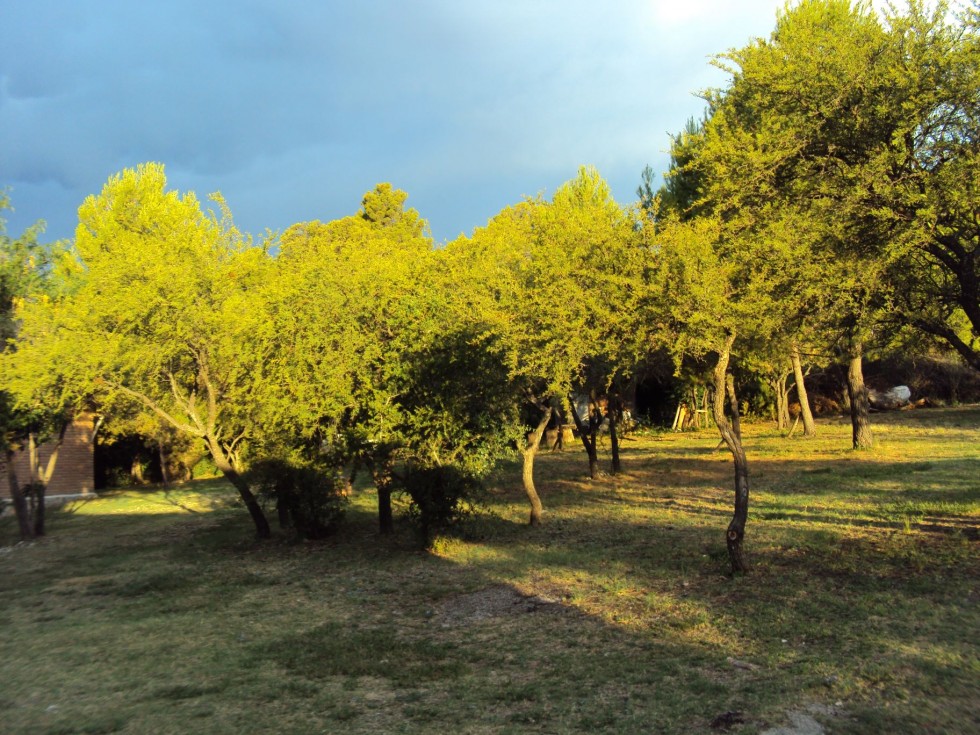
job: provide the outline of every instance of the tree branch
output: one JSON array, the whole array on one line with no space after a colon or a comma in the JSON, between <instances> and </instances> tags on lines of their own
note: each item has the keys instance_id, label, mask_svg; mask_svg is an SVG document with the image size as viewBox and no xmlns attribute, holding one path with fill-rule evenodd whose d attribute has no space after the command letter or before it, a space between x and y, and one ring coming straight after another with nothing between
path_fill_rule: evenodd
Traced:
<instances>
[{"instance_id":1,"label":"tree branch","mask_svg":"<svg viewBox=\"0 0 980 735\"><path fill-rule=\"evenodd\" d=\"M106 380L106 384L126 395L137 400L171 425L178 429L194 436L203 437L204 433L190 424L179 421L172 416L151 399L145 395L118 383Z\"/></svg>"}]
</instances>

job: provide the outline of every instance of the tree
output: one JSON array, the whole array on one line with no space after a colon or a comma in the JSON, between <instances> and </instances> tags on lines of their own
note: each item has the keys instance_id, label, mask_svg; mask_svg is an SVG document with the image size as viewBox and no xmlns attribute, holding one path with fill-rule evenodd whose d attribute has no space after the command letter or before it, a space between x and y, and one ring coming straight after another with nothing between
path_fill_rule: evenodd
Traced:
<instances>
[{"instance_id":1,"label":"tree","mask_svg":"<svg viewBox=\"0 0 980 735\"><path fill-rule=\"evenodd\" d=\"M271 318L277 346L267 366L270 382L285 387L278 398L265 404L263 412L277 439L316 453L327 446L336 463L360 466L372 472L379 495L379 524L383 534L393 530L391 494L394 488L392 470L402 443L401 412L397 400L400 379L406 369L404 357L432 327L433 309L425 305L432 292L418 288L433 244L417 211L403 208L407 194L382 183L364 197L359 214L327 223L316 221L293 225L283 234L276 264L276 292L270 296Z\"/></svg>"},{"instance_id":2,"label":"tree","mask_svg":"<svg viewBox=\"0 0 980 735\"><path fill-rule=\"evenodd\" d=\"M705 198L724 219L740 219L750 227L766 228L774 218L788 212L808 225L810 254L797 272L816 282L825 295L818 310L825 329L836 333L849 362L854 447L870 446L872 440L860 364L865 345L881 315L889 294L886 272L893 256L896 232L892 211L882 207L880 189L890 189L897 143L907 126L908 101L894 81L900 55L878 17L864 6L841 0L806 0L780 13L771 37L719 57L719 64L733 75L729 86L709 97L710 113L698 151L697 166L705 184Z\"/></svg>"},{"instance_id":3,"label":"tree","mask_svg":"<svg viewBox=\"0 0 980 735\"><path fill-rule=\"evenodd\" d=\"M430 521L441 512L418 492L417 478L467 477L466 482L444 484L440 502L456 503L448 489L466 489L488 471L513 437L514 410L508 398L509 383L499 350L472 330L467 319L457 319L449 301L458 287L443 255L435 252L423 218L405 206L407 194L384 182L363 197L361 210L355 215L328 223L310 222L294 225L283 234L276 266L276 292L269 297L276 347L266 365L270 382L285 387L279 399L266 402L262 413L277 442L329 460L348 477L362 468L371 472L378 492L379 528L383 534L393 531L392 493L410 489L427 533L439 524ZM282 453L282 446L263 446L263 453Z\"/></svg>"},{"instance_id":4,"label":"tree","mask_svg":"<svg viewBox=\"0 0 980 735\"><path fill-rule=\"evenodd\" d=\"M62 440L69 421L65 404L49 392L42 399L19 405L6 389L0 395L0 442L3 450L9 490L18 522L21 538L25 540L45 534L45 489L55 469ZM31 301L48 299L52 290L50 272L52 260L58 256L60 245L44 246L37 241L43 230L43 223L39 222L14 239L6 235L5 220L0 216L0 350L3 354L0 371L3 364L19 363L22 357L14 353L11 343L19 332L15 307ZM27 454L30 477L25 479L17 476L14 459L18 450ZM46 462L41 464L38 450L40 443L53 436L57 438ZM9 199L4 191L0 191L0 214L9 207ZM0 382L8 387L12 381L3 378Z\"/></svg>"},{"instance_id":5,"label":"tree","mask_svg":"<svg viewBox=\"0 0 980 735\"><path fill-rule=\"evenodd\" d=\"M896 234L889 278L894 287L892 304L901 320L948 343L974 370L980 370L980 222L975 204L980 198L980 12L976 1L961 10L956 22L950 22L948 2L938 2L931 10L922 2L912 1L906 13L891 12L887 17L890 43L894 47L896 59L891 79L904 111L904 122L891 139L887 174L876 187L875 205L889 214Z\"/></svg>"},{"instance_id":6,"label":"tree","mask_svg":"<svg viewBox=\"0 0 980 735\"><path fill-rule=\"evenodd\" d=\"M698 168L694 165L705 122L696 120L692 117L688 119L683 130L671 139L669 170L664 175L664 183L659 192L659 206L662 213L672 212L685 219L697 216L703 197L703 183Z\"/></svg>"},{"instance_id":7,"label":"tree","mask_svg":"<svg viewBox=\"0 0 980 735\"><path fill-rule=\"evenodd\" d=\"M163 165L145 164L110 177L99 196L89 196L80 207L74 249L55 271L67 286L56 298L27 304L19 313L22 323L17 339L15 395L23 403L57 381L65 394L78 398L125 400L205 444L217 467L237 490L262 538L271 535L265 515L243 476L243 449L256 428L256 398L271 387L261 381L267 337L259 288L269 272L269 257L235 229L220 195L212 195L219 212L203 213L195 196L167 190Z\"/></svg>"},{"instance_id":8,"label":"tree","mask_svg":"<svg viewBox=\"0 0 980 735\"><path fill-rule=\"evenodd\" d=\"M630 318L638 313L634 305L641 292L636 274L643 263L642 252L635 248L636 217L615 204L605 183L593 168L581 168L576 178L559 187L552 200L530 199L501 211L487 226L449 245L446 252L461 285L456 294L456 313L467 318L477 331L501 346L514 384L537 415L519 446L523 459L523 483L531 508L530 521L533 526L542 521L542 506L533 478L534 459L553 413L582 385L587 364L601 358L620 370L632 360L633 346L642 341L643 330ZM590 452L590 467L596 472L595 450Z\"/></svg>"},{"instance_id":9,"label":"tree","mask_svg":"<svg viewBox=\"0 0 980 735\"><path fill-rule=\"evenodd\" d=\"M747 457L742 443L735 386L729 373L737 338L751 345L753 335L765 334L779 318L778 305L767 283L767 272L774 264L761 256L769 247L768 241L754 237L754 233L731 228L716 217L702 216L682 222L675 213L659 219L657 231L650 231L650 317L661 321L661 338L670 350L679 369L683 358L689 357L712 362L712 413L721 437L733 457L734 475L734 513L726 533L726 542L733 572L742 572L748 569L744 548L749 496L749 471ZM725 410L726 401L733 417L729 420Z\"/></svg>"}]
</instances>

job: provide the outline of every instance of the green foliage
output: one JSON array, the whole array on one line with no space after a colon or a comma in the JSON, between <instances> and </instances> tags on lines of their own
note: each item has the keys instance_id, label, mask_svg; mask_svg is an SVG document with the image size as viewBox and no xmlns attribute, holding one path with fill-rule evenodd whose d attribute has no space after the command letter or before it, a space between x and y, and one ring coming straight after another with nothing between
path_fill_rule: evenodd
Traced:
<instances>
[{"instance_id":1,"label":"green foliage","mask_svg":"<svg viewBox=\"0 0 980 735\"><path fill-rule=\"evenodd\" d=\"M841 0L805 0L782 11L771 37L719 56L716 63L732 75L727 87L709 94L709 115L683 170L703 183L702 203L721 216L727 228L764 234L776 225L785 236L771 239L802 245L790 247L787 333L795 333L806 318L833 341L838 334L857 344L869 338L875 325L896 315L948 340L968 361L976 355L969 335L954 325L955 319L975 311L977 274L972 254L977 242L971 204L976 200L976 100L980 98L980 60L975 32L965 12L958 27L949 23L946 3L930 8L913 0L903 13L894 8L882 17L866 6Z\"/></svg>"},{"instance_id":2,"label":"green foliage","mask_svg":"<svg viewBox=\"0 0 980 735\"><path fill-rule=\"evenodd\" d=\"M42 434L48 433L63 420L66 407L51 390L18 405L9 391L10 379L5 370L22 361L23 356L13 354L14 340L19 330L18 310L33 302L47 303L55 288L51 272L52 264L61 256L61 244L45 245L37 241L44 228L43 222L38 222L14 239L6 233L6 221L1 215L10 205L5 191L0 190L0 354L0 383L5 389L0 392L0 449L22 445L30 431ZM28 364L26 370L37 369Z\"/></svg>"},{"instance_id":3,"label":"green foliage","mask_svg":"<svg viewBox=\"0 0 980 735\"><path fill-rule=\"evenodd\" d=\"M404 366L400 354L416 344L416 337L425 333L432 311L425 302L431 295L414 287L421 282L432 245L415 210L402 211L405 193L394 191L385 184L366 196L363 214L328 223L313 222L295 225L283 234L276 264L270 317L277 344L266 365L267 380L282 387L281 394L263 406L265 421L281 432L352 447L393 440L398 414L392 399L395 382Z\"/></svg>"},{"instance_id":4,"label":"green foliage","mask_svg":"<svg viewBox=\"0 0 980 735\"><path fill-rule=\"evenodd\" d=\"M221 471L236 479L244 447L257 430L255 410L265 391L274 390L261 371L269 338L261 288L270 267L268 255L239 233L219 195L211 197L219 211L203 213L195 196L167 190L163 166L149 163L110 178L99 196L89 196L80 207L74 248L56 264L54 275L63 286L53 298L25 303L18 315L21 320L16 359L4 361L4 376L19 404L101 402L151 414L180 432L203 441ZM246 485L238 487L262 537L269 529Z\"/></svg>"},{"instance_id":5,"label":"green foliage","mask_svg":"<svg viewBox=\"0 0 980 735\"><path fill-rule=\"evenodd\" d=\"M162 166L149 164L111 178L99 197L89 197L80 208L74 252L55 269L69 287L57 298L24 306L18 348L28 369L14 374L13 387L21 398L56 379L62 381L65 393L81 398L92 396L135 403L188 434L201 437L218 431L218 439L232 441L246 432L247 416L241 410L247 394L256 388L253 369L262 317L253 287L261 278L265 256L236 231L219 197L221 216L202 213L195 196L168 192Z\"/></svg>"},{"instance_id":6,"label":"green foliage","mask_svg":"<svg viewBox=\"0 0 980 735\"><path fill-rule=\"evenodd\" d=\"M636 213L617 206L605 182L593 168L581 168L577 177L558 188L551 202L532 198L500 212L485 228L477 229L471 238L462 238L446 247L460 285L456 296L458 313L475 322L480 330L492 335L504 351L511 375L537 398L553 396L563 400L582 378L588 360L604 355L619 369L628 371L640 353L645 353L645 325L636 308L642 291L638 286L645 258L637 244Z\"/></svg>"},{"instance_id":7,"label":"green foliage","mask_svg":"<svg viewBox=\"0 0 980 735\"><path fill-rule=\"evenodd\" d=\"M396 402L401 413L403 444L415 463L433 467L450 466L470 475L481 477L491 472L501 457L509 454L513 443L521 434L513 383L508 375L502 354L489 341L468 332L448 331L433 338L430 343L404 355L405 366Z\"/></svg>"},{"instance_id":8,"label":"green foliage","mask_svg":"<svg viewBox=\"0 0 980 735\"><path fill-rule=\"evenodd\" d=\"M689 118L683 130L677 135L671 137L670 158L669 168L664 177L664 185L658 193L661 207L666 212L672 212L683 218L696 216L702 195L702 184L697 166L697 149L704 125L693 118Z\"/></svg>"}]
</instances>

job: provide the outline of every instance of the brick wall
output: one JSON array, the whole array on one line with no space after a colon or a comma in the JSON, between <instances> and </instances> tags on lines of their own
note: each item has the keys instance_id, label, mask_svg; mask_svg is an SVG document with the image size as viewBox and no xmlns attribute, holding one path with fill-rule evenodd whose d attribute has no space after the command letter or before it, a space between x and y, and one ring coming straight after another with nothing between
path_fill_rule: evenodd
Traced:
<instances>
[{"instance_id":1,"label":"brick wall","mask_svg":"<svg viewBox=\"0 0 980 735\"><path fill-rule=\"evenodd\" d=\"M94 443L93 438L94 424L92 415L84 415L76 418L66 431L53 474L47 488L47 496L88 494L94 492ZM28 457L26 450L15 455L15 466L19 483L24 484L30 481ZM9 497L9 490L5 471L0 460L0 496ZM50 443L40 447L40 458L41 468L45 467L53 449Z\"/></svg>"}]
</instances>

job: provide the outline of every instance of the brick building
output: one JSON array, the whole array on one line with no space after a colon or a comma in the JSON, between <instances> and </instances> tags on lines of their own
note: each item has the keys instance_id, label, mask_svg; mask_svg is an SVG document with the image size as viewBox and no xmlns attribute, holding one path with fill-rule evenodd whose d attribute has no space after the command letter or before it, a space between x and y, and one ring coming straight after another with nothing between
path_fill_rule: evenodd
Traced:
<instances>
[{"instance_id":1,"label":"brick building","mask_svg":"<svg viewBox=\"0 0 980 735\"><path fill-rule=\"evenodd\" d=\"M83 415L78 417L67 427L54 470L46 491L46 497L51 500L68 499L74 497L94 494L94 421L92 415ZM26 450L16 454L15 466L19 483L26 484L30 479L28 456ZM0 469L2 473L0 481L0 497L9 498L9 488L6 479L6 471L0 456ZM40 467L45 467L54 446L50 443L40 446Z\"/></svg>"}]
</instances>

